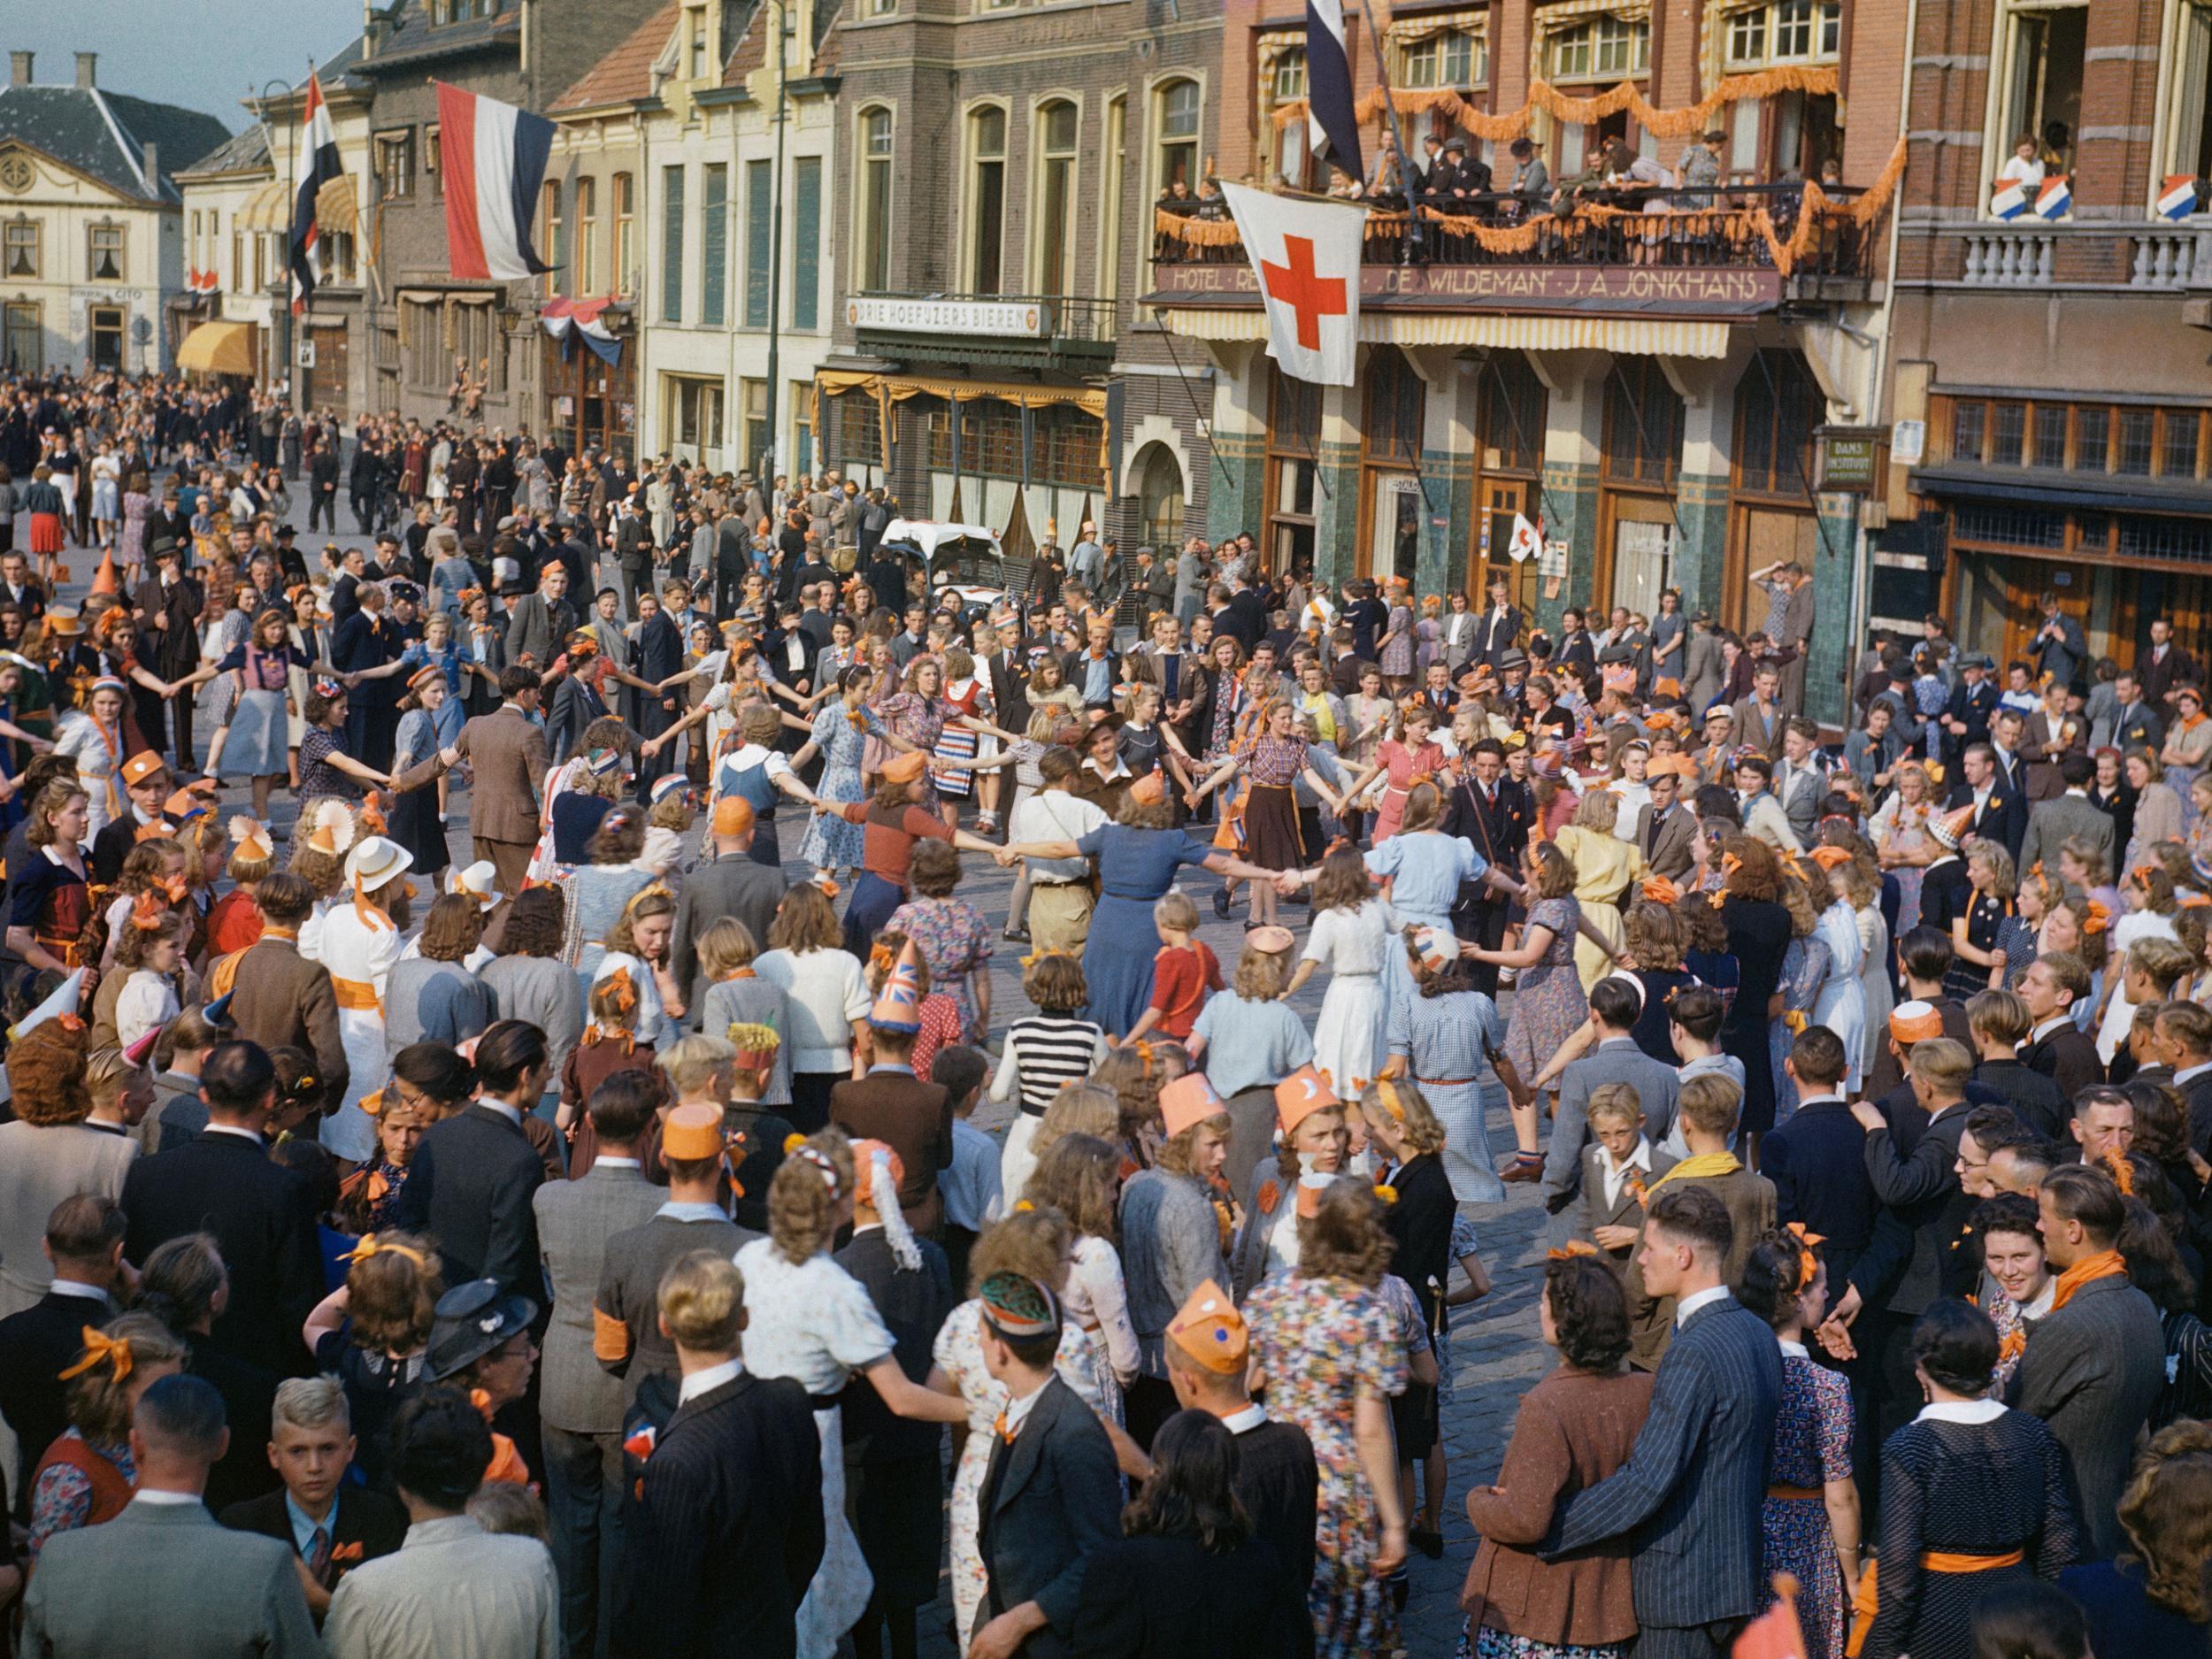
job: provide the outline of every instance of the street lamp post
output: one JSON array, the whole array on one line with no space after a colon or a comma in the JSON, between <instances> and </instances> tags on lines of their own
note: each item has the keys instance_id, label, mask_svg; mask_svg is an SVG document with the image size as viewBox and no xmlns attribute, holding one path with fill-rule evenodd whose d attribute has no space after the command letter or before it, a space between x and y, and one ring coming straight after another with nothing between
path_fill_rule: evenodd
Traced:
<instances>
[{"instance_id":1,"label":"street lamp post","mask_svg":"<svg viewBox=\"0 0 2212 1659\"><path fill-rule=\"evenodd\" d=\"M296 196L296 161L297 122L287 120L285 215L280 244L283 255L280 262L275 305L283 368L282 380L288 396L299 389L292 386L294 346L288 277L291 246L290 205ZM288 99L296 91L291 81L274 77L262 85L255 104L266 138L271 87L277 88L280 96ZM304 399L295 396L291 399L296 408L304 408ZM273 165L274 147L273 142L269 145Z\"/></svg>"}]
</instances>

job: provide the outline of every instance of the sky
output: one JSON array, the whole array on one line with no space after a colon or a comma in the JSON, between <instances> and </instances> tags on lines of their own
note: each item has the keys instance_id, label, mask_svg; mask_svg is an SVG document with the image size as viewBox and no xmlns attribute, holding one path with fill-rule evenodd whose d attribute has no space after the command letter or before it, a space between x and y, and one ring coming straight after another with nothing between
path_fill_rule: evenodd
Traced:
<instances>
[{"instance_id":1,"label":"sky","mask_svg":"<svg viewBox=\"0 0 2212 1659\"><path fill-rule=\"evenodd\" d=\"M304 80L310 58L326 60L360 32L364 12L362 0L71 0L35 4L0 7L12 19L0 46L36 52L34 78L40 84L73 84L77 51L97 52L96 81L104 88L187 107L212 115L235 133L250 120L240 100L273 77L295 82Z\"/></svg>"}]
</instances>

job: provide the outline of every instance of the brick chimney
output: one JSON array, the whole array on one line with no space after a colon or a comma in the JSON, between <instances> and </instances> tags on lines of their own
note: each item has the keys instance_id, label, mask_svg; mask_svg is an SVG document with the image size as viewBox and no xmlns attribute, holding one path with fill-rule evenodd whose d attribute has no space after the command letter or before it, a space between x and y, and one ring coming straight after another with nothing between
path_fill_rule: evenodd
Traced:
<instances>
[{"instance_id":1,"label":"brick chimney","mask_svg":"<svg viewBox=\"0 0 2212 1659\"><path fill-rule=\"evenodd\" d=\"M10 52L11 65L10 85L19 87L33 85L34 51L19 50Z\"/></svg>"},{"instance_id":2,"label":"brick chimney","mask_svg":"<svg viewBox=\"0 0 2212 1659\"><path fill-rule=\"evenodd\" d=\"M96 86L96 71L97 53L87 51L80 51L75 54L76 72L76 86L81 89L90 89Z\"/></svg>"}]
</instances>

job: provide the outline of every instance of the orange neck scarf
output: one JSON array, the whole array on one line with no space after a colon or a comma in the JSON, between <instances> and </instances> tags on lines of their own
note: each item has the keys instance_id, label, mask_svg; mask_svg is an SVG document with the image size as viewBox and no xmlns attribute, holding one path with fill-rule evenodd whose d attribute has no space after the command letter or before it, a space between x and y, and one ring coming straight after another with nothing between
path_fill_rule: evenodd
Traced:
<instances>
[{"instance_id":1,"label":"orange neck scarf","mask_svg":"<svg viewBox=\"0 0 2212 1659\"><path fill-rule=\"evenodd\" d=\"M2064 1308L2074 1294L2085 1285L2102 1279L2124 1276L2125 1270L2124 1259L2117 1250L2107 1249L2085 1257L2062 1272L2058 1279L2050 1310L2053 1315Z\"/></svg>"}]
</instances>

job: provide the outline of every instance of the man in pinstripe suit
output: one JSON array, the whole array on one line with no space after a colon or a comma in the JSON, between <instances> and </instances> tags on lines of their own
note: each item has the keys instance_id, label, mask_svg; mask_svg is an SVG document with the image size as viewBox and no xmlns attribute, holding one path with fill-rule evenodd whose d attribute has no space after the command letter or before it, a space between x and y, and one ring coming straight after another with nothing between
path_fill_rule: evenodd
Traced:
<instances>
[{"instance_id":1,"label":"man in pinstripe suit","mask_svg":"<svg viewBox=\"0 0 2212 1659\"><path fill-rule=\"evenodd\" d=\"M1653 1295L1675 1297L1677 1333L1658 1370L1649 1412L1625 1466L1570 1501L1544 1553L1548 1559L1601 1540L1637 1532L1632 1581L1638 1659L1719 1659L1764 1600L1761 1516L1781 1381L1781 1353L1771 1329L1732 1298L1721 1274L1734 1229L1720 1197L1703 1187L1661 1182L1653 1189L1638 1261Z\"/></svg>"}]
</instances>

